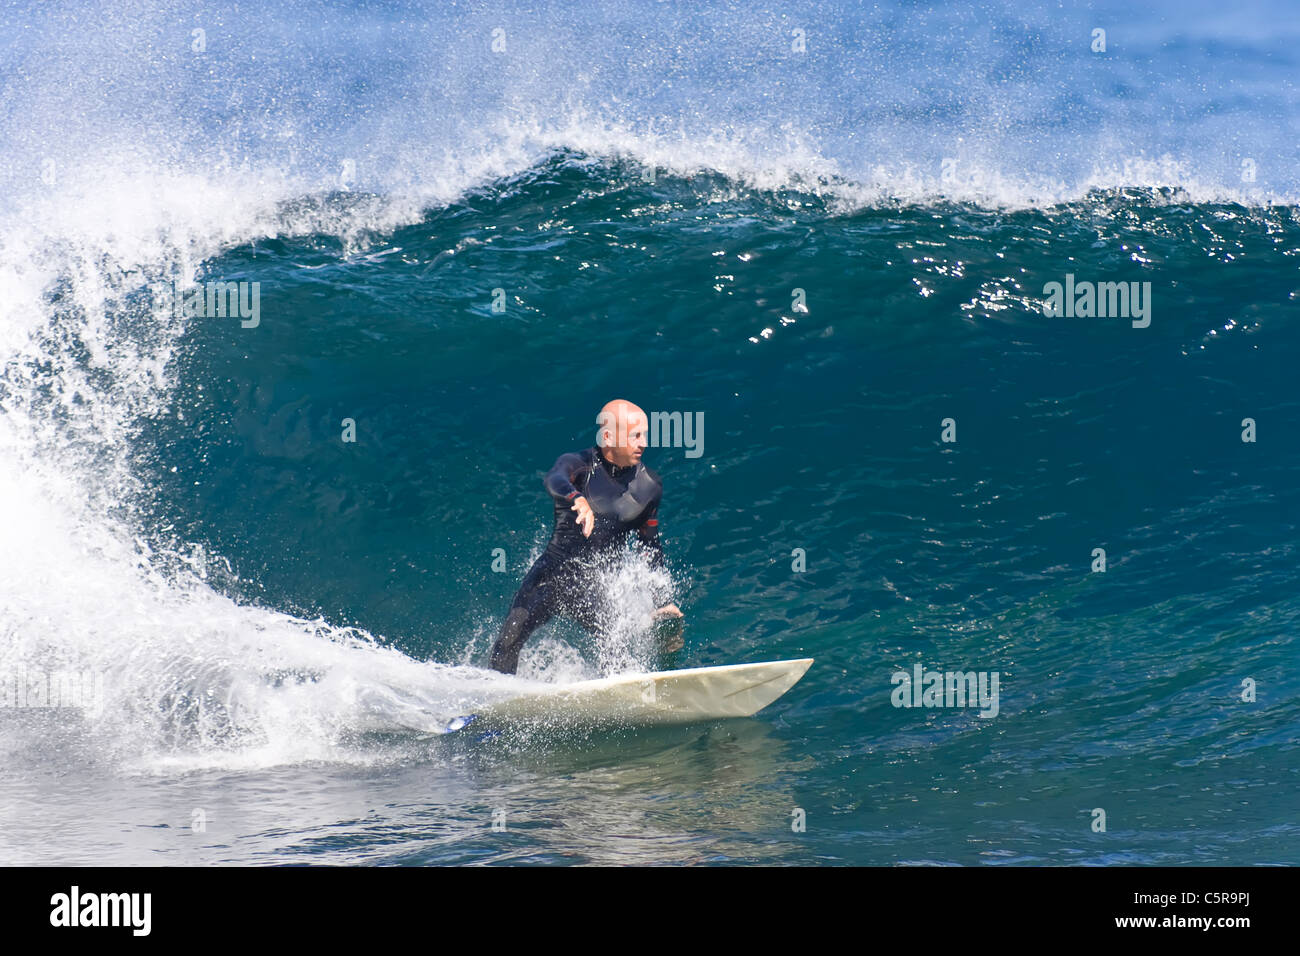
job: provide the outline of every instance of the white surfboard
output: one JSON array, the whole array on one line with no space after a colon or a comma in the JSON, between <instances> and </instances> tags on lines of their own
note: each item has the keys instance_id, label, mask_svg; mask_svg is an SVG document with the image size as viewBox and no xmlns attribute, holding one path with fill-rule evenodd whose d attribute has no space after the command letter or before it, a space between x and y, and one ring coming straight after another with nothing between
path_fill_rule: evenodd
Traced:
<instances>
[{"instance_id":1,"label":"white surfboard","mask_svg":"<svg viewBox=\"0 0 1300 956\"><path fill-rule=\"evenodd\" d=\"M616 676L561 685L525 693L492 703L476 714L457 718L447 725L447 733L472 723L491 726L525 723L567 726L576 724L609 723L637 726L680 724L753 715L776 700L800 680L814 659L797 659L746 664L715 666Z\"/></svg>"}]
</instances>

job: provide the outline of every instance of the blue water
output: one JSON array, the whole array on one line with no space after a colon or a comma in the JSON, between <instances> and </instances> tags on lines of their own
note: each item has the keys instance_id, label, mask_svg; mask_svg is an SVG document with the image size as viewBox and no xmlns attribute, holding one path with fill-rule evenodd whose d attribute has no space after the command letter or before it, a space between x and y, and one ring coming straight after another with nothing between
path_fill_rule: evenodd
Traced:
<instances>
[{"instance_id":1,"label":"blue water","mask_svg":"<svg viewBox=\"0 0 1300 956\"><path fill-rule=\"evenodd\" d=\"M1300 862L1300 681L1296 675L1298 326L1297 23L1284 4L1038 5L651 4L268 4L218 15L196 5L8 5L1 21L0 201L0 678L76 669L103 679L92 708L0 706L0 863L674 863L1243 864ZM603 647L563 620L537 633L512 679L482 670L515 588L549 536L551 506L539 479L558 455L592 445L597 409L615 396L704 421L702 454L658 446L645 457L665 481L660 530L686 625L677 667L813 656L817 661L796 688L755 718L693 727L430 737L437 723L528 687L656 665L634 626ZM922 668L999 675L997 716L969 707L896 707L894 674ZM1149 283L1145 316L1044 315L1050 287L1076 281ZM177 311L162 290L212 281L259 283L257 322ZM639 621L647 572L633 553L600 584L628 622Z\"/></svg>"}]
</instances>

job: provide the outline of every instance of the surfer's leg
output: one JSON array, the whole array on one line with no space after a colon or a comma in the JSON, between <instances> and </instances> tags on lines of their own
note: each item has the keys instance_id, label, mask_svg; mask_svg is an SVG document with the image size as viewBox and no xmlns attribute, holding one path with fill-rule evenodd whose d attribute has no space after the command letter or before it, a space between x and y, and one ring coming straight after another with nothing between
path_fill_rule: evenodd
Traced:
<instances>
[{"instance_id":1,"label":"surfer's leg","mask_svg":"<svg viewBox=\"0 0 1300 956\"><path fill-rule=\"evenodd\" d=\"M604 639L609 632L607 615L600 613L587 596L569 596L561 612L582 626L585 631L598 641Z\"/></svg>"},{"instance_id":2,"label":"surfer's leg","mask_svg":"<svg viewBox=\"0 0 1300 956\"><path fill-rule=\"evenodd\" d=\"M528 608L523 606L513 606L504 623L492 651L491 662L492 668L503 673L513 674L517 671L518 658L524 644L533 631L552 616L548 614L538 614L530 612Z\"/></svg>"},{"instance_id":3,"label":"surfer's leg","mask_svg":"<svg viewBox=\"0 0 1300 956\"><path fill-rule=\"evenodd\" d=\"M653 627L657 654L657 670L674 670L680 666L681 654L684 644L682 635L683 627L682 618L671 618L656 622Z\"/></svg>"},{"instance_id":4,"label":"surfer's leg","mask_svg":"<svg viewBox=\"0 0 1300 956\"><path fill-rule=\"evenodd\" d=\"M492 650L491 667L503 673L515 674L519 655L526 641L537 628L551 619L555 612L554 582L559 566L544 554L528 572L513 601L510 610Z\"/></svg>"},{"instance_id":5,"label":"surfer's leg","mask_svg":"<svg viewBox=\"0 0 1300 956\"><path fill-rule=\"evenodd\" d=\"M603 596L594 588L591 568L586 563L572 561L563 576L557 576L555 583L556 613L575 621L586 631L598 640L604 638L608 632L610 623L609 609L603 605Z\"/></svg>"}]
</instances>

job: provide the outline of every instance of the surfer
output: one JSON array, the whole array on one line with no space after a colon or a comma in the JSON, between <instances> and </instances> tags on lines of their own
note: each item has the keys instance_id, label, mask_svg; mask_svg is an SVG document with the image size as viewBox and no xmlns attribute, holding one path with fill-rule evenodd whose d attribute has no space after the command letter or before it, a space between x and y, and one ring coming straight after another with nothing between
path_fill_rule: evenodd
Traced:
<instances>
[{"instance_id":1,"label":"surfer","mask_svg":"<svg viewBox=\"0 0 1300 956\"><path fill-rule=\"evenodd\" d=\"M606 404L598 416L598 444L581 452L561 454L543 481L554 502L554 529L550 543L523 579L492 651L491 667L505 673L515 673L521 649L533 631L556 615L572 618L590 632L601 634L604 624L600 596L592 592L590 575L599 561L624 546L631 530L650 552L650 567L662 570L665 561L659 539L657 514L663 490L659 475L640 461L647 443L648 419L639 407L621 398ZM656 587L655 603L662 605L652 614L652 621L672 621L683 616L676 604L665 603L669 595ZM674 633L664 650L680 649L681 637Z\"/></svg>"}]
</instances>

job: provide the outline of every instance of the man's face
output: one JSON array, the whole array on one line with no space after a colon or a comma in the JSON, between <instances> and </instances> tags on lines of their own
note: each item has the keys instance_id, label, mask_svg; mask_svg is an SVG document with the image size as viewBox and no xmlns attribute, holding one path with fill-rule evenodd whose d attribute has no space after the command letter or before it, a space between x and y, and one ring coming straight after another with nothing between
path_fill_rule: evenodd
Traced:
<instances>
[{"instance_id":1,"label":"man's face","mask_svg":"<svg viewBox=\"0 0 1300 956\"><path fill-rule=\"evenodd\" d=\"M643 416L635 415L629 417L628 446L628 453L633 464L639 462L647 445L647 428Z\"/></svg>"},{"instance_id":2,"label":"man's face","mask_svg":"<svg viewBox=\"0 0 1300 956\"><path fill-rule=\"evenodd\" d=\"M647 425L644 415L637 413L630 413L616 424L609 438L609 442L603 450L607 458L616 465L623 466L638 464L647 445Z\"/></svg>"}]
</instances>

